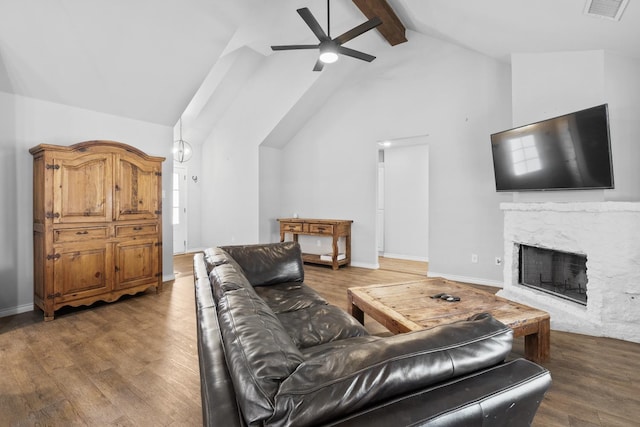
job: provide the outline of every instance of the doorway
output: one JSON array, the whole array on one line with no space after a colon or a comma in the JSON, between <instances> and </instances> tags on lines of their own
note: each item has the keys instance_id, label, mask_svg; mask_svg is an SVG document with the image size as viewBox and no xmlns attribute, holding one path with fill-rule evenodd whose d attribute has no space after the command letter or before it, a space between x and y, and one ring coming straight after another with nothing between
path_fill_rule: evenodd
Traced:
<instances>
[{"instance_id":1,"label":"doorway","mask_svg":"<svg viewBox=\"0 0 640 427\"><path fill-rule=\"evenodd\" d=\"M187 170L185 166L174 166L173 176L172 201L172 214L173 236L173 253L176 254L186 253L187 249Z\"/></svg>"},{"instance_id":2,"label":"doorway","mask_svg":"<svg viewBox=\"0 0 640 427\"><path fill-rule=\"evenodd\" d=\"M376 213L377 223L377 247L379 255L389 258L428 262L429 230L429 147L424 136L387 141L379 144L378 163L378 200Z\"/></svg>"}]
</instances>

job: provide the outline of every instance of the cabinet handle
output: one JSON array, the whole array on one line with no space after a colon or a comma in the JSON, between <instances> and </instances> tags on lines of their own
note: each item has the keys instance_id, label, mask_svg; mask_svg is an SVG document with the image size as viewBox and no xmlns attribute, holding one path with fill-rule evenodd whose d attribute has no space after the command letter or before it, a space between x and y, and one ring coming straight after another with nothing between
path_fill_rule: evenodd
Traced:
<instances>
[{"instance_id":1,"label":"cabinet handle","mask_svg":"<svg viewBox=\"0 0 640 427\"><path fill-rule=\"evenodd\" d=\"M86 231L80 231L76 232L76 235L87 235L88 233L88 231L84 230Z\"/></svg>"},{"instance_id":2,"label":"cabinet handle","mask_svg":"<svg viewBox=\"0 0 640 427\"><path fill-rule=\"evenodd\" d=\"M325 231L325 228L323 227L318 227L317 229L320 231Z\"/></svg>"},{"instance_id":3,"label":"cabinet handle","mask_svg":"<svg viewBox=\"0 0 640 427\"><path fill-rule=\"evenodd\" d=\"M134 227L133 229L134 231L138 231L143 230L143 227Z\"/></svg>"}]
</instances>

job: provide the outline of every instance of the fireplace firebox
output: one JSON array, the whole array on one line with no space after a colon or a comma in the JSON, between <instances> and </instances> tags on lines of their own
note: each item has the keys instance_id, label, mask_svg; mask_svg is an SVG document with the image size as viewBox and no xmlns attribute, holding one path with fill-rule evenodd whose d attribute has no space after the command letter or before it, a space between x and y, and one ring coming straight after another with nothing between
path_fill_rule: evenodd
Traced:
<instances>
[{"instance_id":1,"label":"fireplace firebox","mask_svg":"<svg viewBox=\"0 0 640 427\"><path fill-rule=\"evenodd\" d=\"M584 255L537 247L520 244L519 249L519 284L530 287L579 304L587 305L587 269L586 265L587 257Z\"/></svg>"}]
</instances>

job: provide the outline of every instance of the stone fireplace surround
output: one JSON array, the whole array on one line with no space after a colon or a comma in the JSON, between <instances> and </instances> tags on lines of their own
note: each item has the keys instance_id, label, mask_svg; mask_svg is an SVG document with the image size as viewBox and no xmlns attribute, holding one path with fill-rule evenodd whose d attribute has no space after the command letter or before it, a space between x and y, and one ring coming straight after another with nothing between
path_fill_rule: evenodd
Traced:
<instances>
[{"instance_id":1,"label":"stone fireplace surround","mask_svg":"<svg viewBox=\"0 0 640 427\"><path fill-rule=\"evenodd\" d=\"M596 336L606 336L640 343L640 203L630 202L581 202L561 203L549 202L545 203L502 203L500 207L504 214L504 288L497 295L550 312L552 329ZM587 307L518 284L518 251L521 244L587 255Z\"/></svg>"}]
</instances>

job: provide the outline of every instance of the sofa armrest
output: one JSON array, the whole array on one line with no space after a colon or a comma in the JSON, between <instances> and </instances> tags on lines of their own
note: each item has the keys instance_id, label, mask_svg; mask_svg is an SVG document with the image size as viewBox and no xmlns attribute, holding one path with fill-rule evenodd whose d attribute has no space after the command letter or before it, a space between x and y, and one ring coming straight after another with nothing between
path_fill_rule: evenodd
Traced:
<instances>
[{"instance_id":1,"label":"sofa armrest","mask_svg":"<svg viewBox=\"0 0 640 427\"><path fill-rule=\"evenodd\" d=\"M233 427L243 427L245 424L236 401L235 392L229 372L227 368L211 286L208 278L203 254L196 254L194 258L194 269L198 350L201 387L201 394L203 417L203 425L212 427L222 425Z\"/></svg>"},{"instance_id":2,"label":"sofa armrest","mask_svg":"<svg viewBox=\"0 0 640 427\"><path fill-rule=\"evenodd\" d=\"M551 384L551 377L549 371L538 365L523 359L518 359L513 361L487 369L483 371L385 402L374 407L369 407L360 412L347 417L330 422L326 425L346 427L366 426L371 427L385 427L391 425L404 426L445 427L462 427L486 425L510 427L531 425L539 406Z\"/></svg>"}]
</instances>

